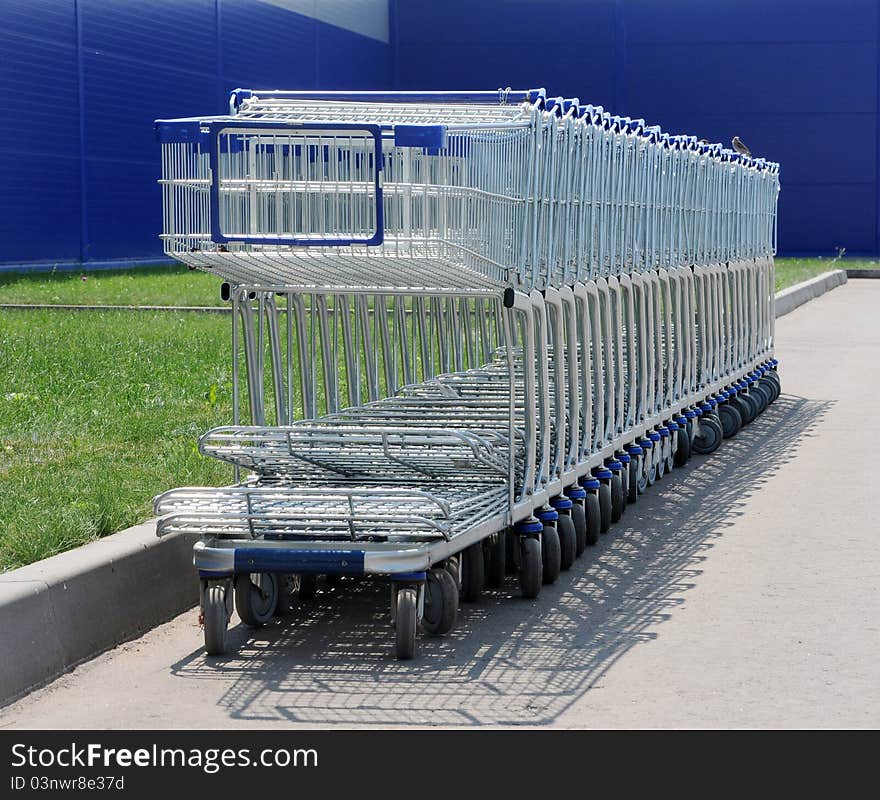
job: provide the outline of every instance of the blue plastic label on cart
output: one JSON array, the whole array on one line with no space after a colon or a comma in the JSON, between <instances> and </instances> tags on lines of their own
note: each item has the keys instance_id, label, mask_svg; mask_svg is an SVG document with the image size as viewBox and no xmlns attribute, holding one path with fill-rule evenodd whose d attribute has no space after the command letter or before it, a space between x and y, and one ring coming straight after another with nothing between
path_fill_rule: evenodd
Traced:
<instances>
[{"instance_id":1,"label":"blue plastic label on cart","mask_svg":"<svg viewBox=\"0 0 880 800\"><path fill-rule=\"evenodd\" d=\"M395 125L394 130L394 144L398 147L420 147L438 150L446 147L446 126L438 125Z\"/></svg>"}]
</instances>

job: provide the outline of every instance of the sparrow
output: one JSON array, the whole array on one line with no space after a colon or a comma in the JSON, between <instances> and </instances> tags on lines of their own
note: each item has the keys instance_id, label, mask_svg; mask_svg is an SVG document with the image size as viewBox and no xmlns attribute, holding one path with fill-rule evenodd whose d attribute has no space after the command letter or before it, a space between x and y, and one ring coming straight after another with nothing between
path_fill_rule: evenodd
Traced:
<instances>
[{"instance_id":1,"label":"sparrow","mask_svg":"<svg viewBox=\"0 0 880 800\"><path fill-rule=\"evenodd\" d=\"M750 149L746 146L738 136L734 136L731 143L734 150L738 153L747 157L751 157L751 153Z\"/></svg>"}]
</instances>

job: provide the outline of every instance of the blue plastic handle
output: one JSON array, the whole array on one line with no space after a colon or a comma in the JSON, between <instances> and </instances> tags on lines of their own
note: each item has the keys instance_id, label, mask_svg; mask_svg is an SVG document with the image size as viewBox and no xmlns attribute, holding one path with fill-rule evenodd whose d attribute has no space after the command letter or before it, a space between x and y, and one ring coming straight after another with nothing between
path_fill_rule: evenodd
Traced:
<instances>
[{"instance_id":1,"label":"blue plastic handle","mask_svg":"<svg viewBox=\"0 0 880 800\"><path fill-rule=\"evenodd\" d=\"M286 245L307 247L312 246L346 246L357 244L374 246L381 245L384 240L384 213L381 175L383 164L381 127L377 125L350 123L289 123L270 121L243 121L212 121L207 123L210 146L210 163L212 178L209 203L211 223L211 238L214 243L221 244L232 243ZM376 165L374 183L376 202L376 233L368 238L309 239L263 235L239 234L225 235L220 228L219 137L221 133L231 130L252 130L269 131L298 131L317 130L329 132L342 131L349 133L353 131L368 133L374 140Z\"/></svg>"}]
</instances>

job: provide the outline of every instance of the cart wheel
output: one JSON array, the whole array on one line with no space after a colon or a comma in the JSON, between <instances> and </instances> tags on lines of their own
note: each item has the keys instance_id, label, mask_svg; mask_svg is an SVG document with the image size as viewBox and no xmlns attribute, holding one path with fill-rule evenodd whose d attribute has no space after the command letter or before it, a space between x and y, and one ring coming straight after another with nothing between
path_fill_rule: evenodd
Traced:
<instances>
[{"instance_id":1,"label":"cart wheel","mask_svg":"<svg viewBox=\"0 0 880 800\"><path fill-rule=\"evenodd\" d=\"M203 608L205 650L207 654L212 656L225 654L227 648L228 615L226 600L226 588L221 585L210 585L204 593Z\"/></svg>"},{"instance_id":2,"label":"cart wheel","mask_svg":"<svg viewBox=\"0 0 880 800\"><path fill-rule=\"evenodd\" d=\"M646 486L652 486L657 480L657 465L654 460L653 450L649 451L650 464L646 465L645 474Z\"/></svg>"},{"instance_id":3,"label":"cart wheel","mask_svg":"<svg viewBox=\"0 0 880 800\"><path fill-rule=\"evenodd\" d=\"M598 491L588 491L585 501L585 505L587 528L587 545L594 545L598 543L601 531L601 506Z\"/></svg>"},{"instance_id":4,"label":"cart wheel","mask_svg":"<svg viewBox=\"0 0 880 800\"><path fill-rule=\"evenodd\" d=\"M717 450L721 442L723 436L722 427L716 420L706 416L700 423L700 434L694 438L692 445L694 452L705 455L710 454Z\"/></svg>"},{"instance_id":5,"label":"cart wheel","mask_svg":"<svg viewBox=\"0 0 880 800\"><path fill-rule=\"evenodd\" d=\"M624 512L628 503L629 481L629 463L623 465L623 466L619 473L620 478L621 492L623 510Z\"/></svg>"},{"instance_id":6,"label":"cart wheel","mask_svg":"<svg viewBox=\"0 0 880 800\"><path fill-rule=\"evenodd\" d=\"M556 528L552 525L544 525L542 534L541 545L543 583L548 584L554 583L557 579L559 575L561 567L561 548L559 536Z\"/></svg>"},{"instance_id":7,"label":"cart wheel","mask_svg":"<svg viewBox=\"0 0 880 800\"><path fill-rule=\"evenodd\" d=\"M461 585L461 571L460 560L458 556L454 556L444 560L443 567L450 575L458 588L460 589Z\"/></svg>"},{"instance_id":8,"label":"cart wheel","mask_svg":"<svg viewBox=\"0 0 880 800\"><path fill-rule=\"evenodd\" d=\"M534 599L538 597L541 589L543 575L542 552L540 540L533 538L528 538L522 537L520 544L520 554L519 581L523 598Z\"/></svg>"},{"instance_id":9,"label":"cart wheel","mask_svg":"<svg viewBox=\"0 0 880 800\"><path fill-rule=\"evenodd\" d=\"M454 579L446 569L435 568L428 573L426 581L424 611L421 623L424 631L431 635L439 636L448 633L454 626L457 616L459 596L458 588Z\"/></svg>"},{"instance_id":10,"label":"cart wheel","mask_svg":"<svg viewBox=\"0 0 880 800\"><path fill-rule=\"evenodd\" d=\"M753 401L744 394L741 394L732 399L741 417L743 426L749 424L755 416L756 408L753 404Z\"/></svg>"},{"instance_id":11,"label":"cart wheel","mask_svg":"<svg viewBox=\"0 0 880 800\"><path fill-rule=\"evenodd\" d=\"M755 382L750 389L750 395L758 402L758 414L762 414L766 409L769 404L769 395L766 389L757 382Z\"/></svg>"},{"instance_id":12,"label":"cart wheel","mask_svg":"<svg viewBox=\"0 0 880 800\"><path fill-rule=\"evenodd\" d=\"M577 535L575 525L571 516L567 514L560 513L557 525L557 532L560 544L560 570L569 570L577 557Z\"/></svg>"},{"instance_id":13,"label":"cart wheel","mask_svg":"<svg viewBox=\"0 0 880 800\"><path fill-rule=\"evenodd\" d=\"M685 465L690 458L691 452L691 440L689 431L686 428L679 431L679 435L677 441L677 446L674 455L674 463L676 467L681 467Z\"/></svg>"},{"instance_id":14,"label":"cart wheel","mask_svg":"<svg viewBox=\"0 0 880 800\"><path fill-rule=\"evenodd\" d=\"M299 584L298 595L301 600L309 600L315 597L317 589L317 575L309 573L299 574Z\"/></svg>"},{"instance_id":15,"label":"cart wheel","mask_svg":"<svg viewBox=\"0 0 880 800\"><path fill-rule=\"evenodd\" d=\"M467 602L473 602L479 599L484 586L485 576L485 570L483 548L482 542L478 542L461 552L461 579L460 600Z\"/></svg>"},{"instance_id":16,"label":"cart wheel","mask_svg":"<svg viewBox=\"0 0 880 800\"><path fill-rule=\"evenodd\" d=\"M657 457L655 477L655 482L661 480L665 473L665 459L662 455L660 448L658 446L657 451Z\"/></svg>"},{"instance_id":17,"label":"cart wheel","mask_svg":"<svg viewBox=\"0 0 880 800\"><path fill-rule=\"evenodd\" d=\"M598 489L598 493L600 512L600 531L604 534L610 529L612 516L612 501L610 484L603 481Z\"/></svg>"},{"instance_id":18,"label":"cart wheel","mask_svg":"<svg viewBox=\"0 0 880 800\"><path fill-rule=\"evenodd\" d=\"M620 473L614 472L610 481L611 509L611 522L615 523L619 521L623 513L623 492Z\"/></svg>"},{"instance_id":19,"label":"cart wheel","mask_svg":"<svg viewBox=\"0 0 880 800\"><path fill-rule=\"evenodd\" d=\"M729 438L737 434L742 426L742 418L737 407L728 402L719 407L719 418L721 422L723 439Z\"/></svg>"},{"instance_id":20,"label":"cart wheel","mask_svg":"<svg viewBox=\"0 0 880 800\"><path fill-rule=\"evenodd\" d=\"M667 455L665 461L665 471L668 475L672 472L675 465L674 458L675 454L672 445L672 441L670 438L670 442L667 449ZM677 441L677 434L676 439Z\"/></svg>"},{"instance_id":21,"label":"cart wheel","mask_svg":"<svg viewBox=\"0 0 880 800\"><path fill-rule=\"evenodd\" d=\"M491 588L499 588L503 586L506 574L506 541L507 535L506 531L500 531L483 540L486 548L484 552L485 572L485 585Z\"/></svg>"},{"instance_id":22,"label":"cart wheel","mask_svg":"<svg viewBox=\"0 0 880 800\"><path fill-rule=\"evenodd\" d=\"M279 593L277 576L273 573L240 573L235 577L234 588L235 608L241 620L246 626L254 628L261 627L271 620L275 613L278 605Z\"/></svg>"},{"instance_id":23,"label":"cart wheel","mask_svg":"<svg viewBox=\"0 0 880 800\"><path fill-rule=\"evenodd\" d=\"M395 640L395 649L397 660L408 660L414 658L416 647L417 608L417 589L410 587L405 587L398 590L396 595Z\"/></svg>"},{"instance_id":24,"label":"cart wheel","mask_svg":"<svg viewBox=\"0 0 880 800\"><path fill-rule=\"evenodd\" d=\"M641 459L637 456L633 456L628 469L628 492L627 497L628 503L633 504L637 501L639 492L639 477L641 470Z\"/></svg>"},{"instance_id":25,"label":"cart wheel","mask_svg":"<svg viewBox=\"0 0 880 800\"><path fill-rule=\"evenodd\" d=\"M588 536L586 514L583 502L575 502L572 507L571 512L571 518L574 525L576 536L576 557L580 557L583 553L588 543Z\"/></svg>"},{"instance_id":26,"label":"cart wheel","mask_svg":"<svg viewBox=\"0 0 880 800\"><path fill-rule=\"evenodd\" d=\"M759 381L759 383L765 390L768 394L769 398L769 404L772 404L778 398L779 392L779 385L775 382L767 379L766 377L762 377Z\"/></svg>"},{"instance_id":27,"label":"cart wheel","mask_svg":"<svg viewBox=\"0 0 880 800\"><path fill-rule=\"evenodd\" d=\"M649 476L650 468L647 461L651 456L651 452L647 449L644 455L640 456L639 467L637 478L637 488L638 494L644 494L650 484L649 481Z\"/></svg>"}]
</instances>

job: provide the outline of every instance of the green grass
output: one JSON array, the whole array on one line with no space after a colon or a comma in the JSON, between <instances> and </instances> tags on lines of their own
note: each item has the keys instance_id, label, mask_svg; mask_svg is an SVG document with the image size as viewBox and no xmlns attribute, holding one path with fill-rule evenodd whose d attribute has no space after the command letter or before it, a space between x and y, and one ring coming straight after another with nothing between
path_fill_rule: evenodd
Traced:
<instances>
[{"instance_id":1,"label":"green grass","mask_svg":"<svg viewBox=\"0 0 880 800\"><path fill-rule=\"evenodd\" d=\"M107 270L41 273L0 273L0 297L3 303L60 304L214 306L223 304L219 297L220 279L205 272L190 270L183 265L146 267L127 270Z\"/></svg>"},{"instance_id":2,"label":"green grass","mask_svg":"<svg viewBox=\"0 0 880 800\"><path fill-rule=\"evenodd\" d=\"M809 279L829 270L838 269L876 269L880 264L877 260L843 258L844 259L824 258L776 258L775 263L775 287L777 291Z\"/></svg>"},{"instance_id":3,"label":"green grass","mask_svg":"<svg viewBox=\"0 0 880 800\"><path fill-rule=\"evenodd\" d=\"M88 314L50 311L0 311L0 571L41 559L144 520L151 515L151 496L165 489L186 484L222 484L232 481L232 468L197 454L196 438L210 427L232 421L229 318L217 315L133 312L97 312Z\"/></svg>"}]
</instances>

